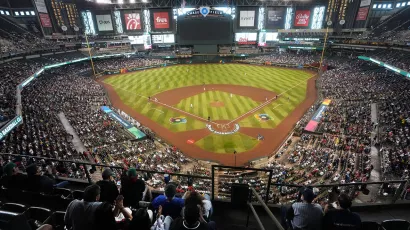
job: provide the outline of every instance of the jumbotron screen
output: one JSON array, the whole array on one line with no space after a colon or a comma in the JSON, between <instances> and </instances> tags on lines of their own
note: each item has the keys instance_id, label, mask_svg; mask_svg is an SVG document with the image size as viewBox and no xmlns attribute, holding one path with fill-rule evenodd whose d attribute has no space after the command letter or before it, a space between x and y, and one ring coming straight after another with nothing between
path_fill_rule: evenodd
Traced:
<instances>
[{"instance_id":1,"label":"jumbotron screen","mask_svg":"<svg viewBox=\"0 0 410 230\"><path fill-rule=\"evenodd\" d=\"M196 18L190 18L178 17L178 25L179 43L182 44L221 44L227 44L232 43L232 21L228 18L206 18L202 17Z\"/></svg>"}]
</instances>

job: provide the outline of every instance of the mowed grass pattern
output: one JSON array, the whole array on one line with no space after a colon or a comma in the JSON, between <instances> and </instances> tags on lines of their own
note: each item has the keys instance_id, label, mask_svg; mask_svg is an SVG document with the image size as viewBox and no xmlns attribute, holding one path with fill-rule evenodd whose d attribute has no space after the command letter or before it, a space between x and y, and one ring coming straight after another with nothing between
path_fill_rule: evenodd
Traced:
<instances>
[{"instance_id":1,"label":"mowed grass pattern","mask_svg":"<svg viewBox=\"0 0 410 230\"><path fill-rule=\"evenodd\" d=\"M250 116L240 121L240 125L246 127L274 128L282 120L304 100L306 92L307 81L313 74L302 70L265 67L248 65L228 64L204 64L202 65L179 65L129 73L105 79L104 82L113 86L124 103L154 121L175 132L206 128L205 124L201 121L186 116L182 113L167 108L163 106L148 102L146 97L171 89L187 86L207 84L226 84L250 86L267 89L279 94L284 92L284 95L264 108L254 113ZM249 111L255 104L254 100L248 99L234 102L235 110L230 109L226 111L227 115L212 115L232 119L242 111ZM268 113L274 120L261 123L252 116L259 113ZM185 116L188 120L187 124L171 124L168 119L178 116ZM190 100L185 100L176 107L185 111L190 112ZM208 108L201 111L194 112L200 116L207 119ZM206 97L201 99L206 107L212 101L205 101ZM194 106L199 108L199 102ZM223 95L220 96L226 98L227 94ZM211 108L212 114L216 113ZM289 95L290 101L286 100ZM224 103L229 103L229 101L224 101Z\"/></svg>"},{"instance_id":2,"label":"mowed grass pattern","mask_svg":"<svg viewBox=\"0 0 410 230\"><path fill-rule=\"evenodd\" d=\"M235 151L239 153L247 151L255 147L259 142L256 138L251 137L241 133L235 133L231 135L220 135L212 134L205 137L195 143L198 146L202 148L211 152L220 153L226 153L231 154Z\"/></svg>"},{"instance_id":3,"label":"mowed grass pattern","mask_svg":"<svg viewBox=\"0 0 410 230\"><path fill-rule=\"evenodd\" d=\"M232 94L232 98L229 93L218 91L206 91L206 92L184 99L180 103L174 106L180 109L205 118L209 116L214 120L232 120L247 112L258 105L258 103L248 97ZM210 104L213 102L223 102L225 106L221 107L215 107ZM194 106L191 108L191 104Z\"/></svg>"}]
</instances>

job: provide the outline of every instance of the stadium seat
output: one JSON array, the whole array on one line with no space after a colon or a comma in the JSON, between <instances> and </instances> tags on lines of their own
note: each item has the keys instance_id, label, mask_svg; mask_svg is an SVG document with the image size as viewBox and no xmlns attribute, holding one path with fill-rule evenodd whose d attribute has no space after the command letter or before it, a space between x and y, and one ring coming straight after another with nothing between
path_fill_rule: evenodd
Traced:
<instances>
[{"instance_id":1,"label":"stadium seat","mask_svg":"<svg viewBox=\"0 0 410 230\"><path fill-rule=\"evenodd\" d=\"M65 212L59 211L55 211L44 223L44 224L48 224L52 225L55 230L64 230L64 220Z\"/></svg>"},{"instance_id":2,"label":"stadium seat","mask_svg":"<svg viewBox=\"0 0 410 230\"><path fill-rule=\"evenodd\" d=\"M53 193L53 195L60 196L64 196L64 198L71 198L72 194L70 189L62 188L54 188Z\"/></svg>"},{"instance_id":3,"label":"stadium seat","mask_svg":"<svg viewBox=\"0 0 410 230\"><path fill-rule=\"evenodd\" d=\"M410 222L409 222L405 220L398 219L395 219L391 220L386 220L381 223L381 224L385 229L386 230L409 230L410 226Z\"/></svg>"},{"instance_id":4,"label":"stadium seat","mask_svg":"<svg viewBox=\"0 0 410 230\"><path fill-rule=\"evenodd\" d=\"M371 221L363 221L361 225L361 230L385 230L379 223Z\"/></svg>"},{"instance_id":5,"label":"stadium seat","mask_svg":"<svg viewBox=\"0 0 410 230\"><path fill-rule=\"evenodd\" d=\"M74 190L72 193L73 200L74 199L82 200L83 198L83 194L84 192L80 190Z\"/></svg>"},{"instance_id":6,"label":"stadium seat","mask_svg":"<svg viewBox=\"0 0 410 230\"><path fill-rule=\"evenodd\" d=\"M13 212L19 214L20 214L24 213L27 209L27 207L25 205L16 203L5 203L5 204L1 206L0 210L9 212Z\"/></svg>"},{"instance_id":7,"label":"stadium seat","mask_svg":"<svg viewBox=\"0 0 410 230\"><path fill-rule=\"evenodd\" d=\"M25 213L27 219L32 229L36 229L40 227L50 216L51 215L51 211L48 209L43 208L39 207L30 207Z\"/></svg>"}]
</instances>

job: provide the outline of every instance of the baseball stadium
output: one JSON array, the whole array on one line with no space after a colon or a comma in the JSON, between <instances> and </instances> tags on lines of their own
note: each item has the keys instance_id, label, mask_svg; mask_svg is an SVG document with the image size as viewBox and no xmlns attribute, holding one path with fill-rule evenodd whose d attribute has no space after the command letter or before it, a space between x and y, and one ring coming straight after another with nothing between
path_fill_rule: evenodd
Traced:
<instances>
[{"instance_id":1,"label":"baseball stadium","mask_svg":"<svg viewBox=\"0 0 410 230\"><path fill-rule=\"evenodd\" d=\"M194 64L192 65L177 65L107 77L102 81L114 106L147 123L152 130L188 154L192 157L233 165L233 152L238 153L238 164L243 164L248 161L271 154L284 140L295 124L314 102L316 96L315 83L316 73L312 71L248 65L244 64ZM258 141L258 135L262 136Z\"/></svg>"},{"instance_id":2,"label":"baseball stadium","mask_svg":"<svg viewBox=\"0 0 410 230\"><path fill-rule=\"evenodd\" d=\"M0 0L0 230L266 230L410 230L410 2L401 0L74 0Z\"/></svg>"}]
</instances>

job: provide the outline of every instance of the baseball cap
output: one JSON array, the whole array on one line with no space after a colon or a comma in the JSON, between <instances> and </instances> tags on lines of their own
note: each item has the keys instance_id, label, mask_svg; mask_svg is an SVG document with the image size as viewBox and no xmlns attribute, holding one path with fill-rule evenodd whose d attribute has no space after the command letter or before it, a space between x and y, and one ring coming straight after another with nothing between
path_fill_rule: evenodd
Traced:
<instances>
[{"instance_id":1,"label":"baseball cap","mask_svg":"<svg viewBox=\"0 0 410 230\"><path fill-rule=\"evenodd\" d=\"M7 163L4 167L4 169L3 169L5 173L9 176L11 176L13 172L13 170L16 166L16 164L12 162Z\"/></svg>"},{"instance_id":2,"label":"baseball cap","mask_svg":"<svg viewBox=\"0 0 410 230\"><path fill-rule=\"evenodd\" d=\"M28 175L35 175L37 172L37 168L36 164L30 164L30 165L26 167L26 171Z\"/></svg>"},{"instance_id":3,"label":"baseball cap","mask_svg":"<svg viewBox=\"0 0 410 230\"><path fill-rule=\"evenodd\" d=\"M108 179L110 176L115 177L115 173L109 168L105 169L102 173L102 178L104 179Z\"/></svg>"},{"instance_id":4,"label":"baseball cap","mask_svg":"<svg viewBox=\"0 0 410 230\"><path fill-rule=\"evenodd\" d=\"M127 173L128 176L131 177L137 177L137 172L135 168L130 168Z\"/></svg>"},{"instance_id":5,"label":"baseball cap","mask_svg":"<svg viewBox=\"0 0 410 230\"><path fill-rule=\"evenodd\" d=\"M302 193L303 196L305 201L309 203L310 203L314 200L315 196L312 190L313 189L306 188L308 189L305 189Z\"/></svg>"},{"instance_id":6,"label":"baseball cap","mask_svg":"<svg viewBox=\"0 0 410 230\"><path fill-rule=\"evenodd\" d=\"M169 183L165 188L165 195L167 198L171 198L175 196L176 194L176 187L173 183Z\"/></svg>"}]
</instances>

